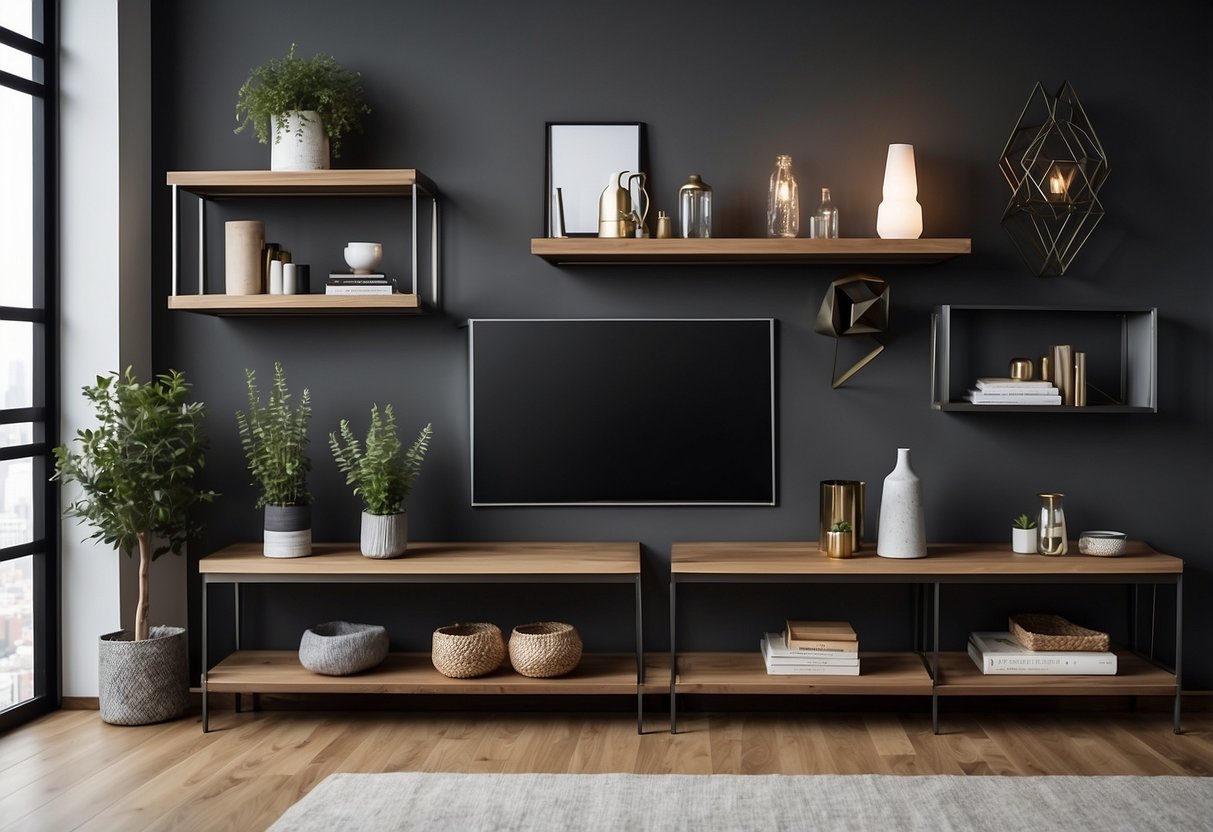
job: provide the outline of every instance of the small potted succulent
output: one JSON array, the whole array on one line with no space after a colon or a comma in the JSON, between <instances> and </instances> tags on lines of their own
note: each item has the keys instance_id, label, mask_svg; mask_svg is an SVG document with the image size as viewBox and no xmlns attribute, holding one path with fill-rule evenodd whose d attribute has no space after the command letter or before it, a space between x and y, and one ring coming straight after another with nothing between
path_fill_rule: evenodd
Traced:
<instances>
[{"instance_id":1,"label":"small potted succulent","mask_svg":"<svg viewBox=\"0 0 1213 832\"><path fill-rule=\"evenodd\" d=\"M1013 519L1012 534L1012 549L1015 554L1036 554L1038 550L1037 545L1037 521L1028 514L1024 513Z\"/></svg>"},{"instance_id":2,"label":"small potted succulent","mask_svg":"<svg viewBox=\"0 0 1213 832\"><path fill-rule=\"evenodd\" d=\"M853 553L853 545L852 526L850 522L844 520L836 522L826 531L826 554L832 558L850 558Z\"/></svg>"},{"instance_id":3,"label":"small potted succulent","mask_svg":"<svg viewBox=\"0 0 1213 832\"><path fill-rule=\"evenodd\" d=\"M292 407L282 365L276 362L274 377L267 404L262 406L253 370L245 369L249 403L247 412L239 411L236 415L240 438L254 482L260 490L255 507L264 509L264 555L268 557L290 558L310 555L312 542L311 521L311 498L306 480L311 469L307 431L311 413L310 391L304 388L297 407Z\"/></svg>"},{"instance_id":4,"label":"small potted succulent","mask_svg":"<svg viewBox=\"0 0 1213 832\"><path fill-rule=\"evenodd\" d=\"M295 55L296 45L292 44L287 55L251 70L250 75L238 91L236 118L240 123L235 132L239 133L251 124L259 141L268 144L272 136L271 171L328 169L330 148L333 156L340 157L343 135L362 129L362 117L371 111L363 101L360 74L342 68L330 55L319 53L309 59Z\"/></svg>"},{"instance_id":5,"label":"small potted succulent","mask_svg":"<svg viewBox=\"0 0 1213 832\"><path fill-rule=\"evenodd\" d=\"M94 527L91 537L128 554L139 550L138 594L133 629L101 635L99 645L99 711L104 722L121 725L144 725L179 717L188 707L187 632L181 627L148 625L151 562L166 553L181 554L184 544L200 530L190 511L214 499L215 492L199 488L194 481L205 460L206 441L201 429L206 407L200 402L187 402L190 386L179 371L169 371L148 382L139 382L129 367L123 375L97 376L95 385L83 387L84 397L92 404L98 426L77 431L74 444L55 447L55 480L78 483L80 494L69 502L65 513Z\"/></svg>"},{"instance_id":6,"label":"small potted succulent","mask_svg":"<svg viewBox=\"0 0 1213 832\"><path fill-rule=\"evenodd\" d=\"M354 494L362 498L360 545L363 555L372 558L394 558L405 553L407 546L407 514L403 504L419 473L432 435L432 425L428 424L421 430L412 445L404 449L398 437L393 405L387 404L381 413L377 405L372 405L370 423L364 444L355 436L347 420L341 420L338 431L329 434L329 445L339 470L346 475L346 484L354 486Z\"/></svg>"}]
</instances>

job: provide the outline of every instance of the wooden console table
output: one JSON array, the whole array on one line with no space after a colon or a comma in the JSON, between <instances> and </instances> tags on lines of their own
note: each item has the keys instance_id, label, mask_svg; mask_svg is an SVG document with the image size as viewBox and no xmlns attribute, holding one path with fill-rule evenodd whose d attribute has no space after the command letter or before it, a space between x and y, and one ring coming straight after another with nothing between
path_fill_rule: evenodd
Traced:
<instances>
[{"instance_id":1,"label":"wooden console table","mask_svg":"<svg viewBox=\"0 0 1213 832\"><path fill-rule=\"evenodd\" d=\"M813 542L719 542L675 543L672 547L670 598L671 677L670 682L671 732L677 732L676 694L852 694L917 695L930 696L934 731L939 731L938 703L941 696L1052 695L1174 695L1173 729L1180 732L1182 641L1182 559L1156 552L1143 542L1130 542L1125 556L1104 558L1071 554L1060 557L1012 554L1009 546L970 544L931 544L927 558L909 560L880 558L870 548L849 559L829 559ZM1171 671L1133 650L1117 649L1118 673L1114 676L1017 676L983 675L965 652L939 652L939 613L943 584L1035 584L1039 583L1174 584L1176 588L1175 667ZM760 653L691 653L680 656L676 650L678 586L690 583L900 583L918 586L911 651L892 653L861 653L861 676L768 676ZM1137 629L1133 610L1134 638Z\"/></svg>"},{"instance_id":2,"label":"wooden console table","mask_svg":"<svg viewBox=\"0 0 1213 832\"><path fill-rule=\"evenodd\" d=\"M640 553L638 542L598 542L409 543L405 557L383 560L362 557L357 544L316 544L312 556L292 559L264 558L260 544L234 544L198 562L202 581L202 731L209 731L208 693L223 692L239 694L288 693L628 694L637 696L637 730L643 733L643 702L641 692L645 669L642 629ZM241 648L240 587L246 583L296 584L301 583L632 583L635 594L635 654L587 653L574 672L560 678L534 679L515 673L508 665L488 675L470 679L454 679L441 675L432 665L429 653L392 653L380 666L359 674L341 677L317 675L301 667L296 651L245 650ZM235 652L208 669L208 589L213 583L232 583L235 601Z\"/></svg>"}]
</instances>

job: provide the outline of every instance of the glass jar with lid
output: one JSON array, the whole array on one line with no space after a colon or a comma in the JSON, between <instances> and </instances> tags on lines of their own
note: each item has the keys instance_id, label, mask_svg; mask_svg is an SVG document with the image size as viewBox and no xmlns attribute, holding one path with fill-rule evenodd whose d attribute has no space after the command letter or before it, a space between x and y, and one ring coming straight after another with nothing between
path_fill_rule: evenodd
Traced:
<instances>
[{"instance_id":1,"label":"glass jar with lid","mask_svg":"<svg viewBox=\"0 0 1213 832\"><path fill-rule=\"evenodd\" d=\"M692 174L684 185L679 190L679 228L681 236L685 238L710 238L712 223L712 188L697 174Z\"/></svg>"},{"instance_id":2,"label":"glass jar with lid","mask_svg":"<svg viewBox=\"0 0 1213 832\"><path fill-rule=\"evenodd\" d=\"M1041 504L1040 517L1038 525L1038 553L1047 556L1058 556L1067 554L1068 547L1066 524L1062 502L1064 495L1060 493L1040 493Z\"/></svg>"}]
</instances>

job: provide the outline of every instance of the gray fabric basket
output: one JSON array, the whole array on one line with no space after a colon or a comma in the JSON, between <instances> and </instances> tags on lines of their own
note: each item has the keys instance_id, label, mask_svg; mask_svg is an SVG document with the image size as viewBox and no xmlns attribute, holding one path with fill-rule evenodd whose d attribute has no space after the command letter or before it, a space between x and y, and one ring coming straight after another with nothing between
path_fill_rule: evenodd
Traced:
<instances>
[{"instance_id":1,"label":"gray fabric basket","mask_svg":"<svg viewBox=\"0 0 1213 832\"><path fill-rule=\"evenodd\" d=\"M318 674L337 676L354 674L376 666L386 658L389 646L389 640L384 626L337 621L321 624L305 631L301 639L299 654L300 663L307 669Z\"/></svg>"},{"instance_id":2,"label":"gray fabric basket","mask_svg":"<svg viewBox=\"0 0 1213 832\"><path fill-rule=\"evenodd\" d=\"M186 630L180 627L156 626L150 628L149 639L134 641L131 632L122 631L101 635L99 645L99 703L101 719L108 723L118 725L145 725L177 718L185 712L189 703Z\"/></svg>"}]
</instances>

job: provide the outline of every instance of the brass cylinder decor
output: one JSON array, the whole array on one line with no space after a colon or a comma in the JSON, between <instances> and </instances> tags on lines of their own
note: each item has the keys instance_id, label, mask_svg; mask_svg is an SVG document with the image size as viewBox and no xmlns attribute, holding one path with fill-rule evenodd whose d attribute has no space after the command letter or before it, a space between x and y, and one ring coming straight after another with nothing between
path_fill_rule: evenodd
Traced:
<instances>
[{"instance_id":1,"label":"brass cylinder decor","mask_svg":"<svg viewBox=\"0 0 1213 832\"><path fill-rule=\"evenodd\" d=\"M1074 387L1074 406L1085 407L1087 404L1087 384L1086 353L1080 351L1074 353L1075 364Z\"/></svg>"},{"instance_id":2,"label":"brass cylinder decor","mask_svg":"<svg viewBox=\"0 0 1213 832\"><path fill-rule=\"evenodd\" d=\"M828 553L827 545L831 527L836 523L845 522L850 524L851 532L842 534L850 535L850 550L857 552L863 548L863 521L865 494L865 483L861 481L828 480L820 482L820 498L819 549Z\"/></svg>"},{"instance_id":3,"label":"brass cylinder decor","mask_svg":"<svg viewBox=\"0 0 1213 832\"><path fill-rule=\"evenodd\" d=\"M260 221L243 221L225 221L225 293L229 295L249 295L262 293L262 251L264 244L264 223Z\"/></svg>"},{"instance_id":4,"label":"brass cylinder decor","mask_svg":"<svg viewBox=\"0 0 1213 832\"><path fill-rule=\"evenodd\" d=\"M826 531L825 536L825 552L831 558L845 559L851 557L854 552L854 548L852 544L852 532L842 531Z\"/></svg>"},{"instance_id":5,"label":"brass cylinder decor","mask_svg":"<svg viewBox=\"0 0 1213 832\"><path fill-rule=\"evenodd\" d=\"M1031 381L1033 378L1033 362L1027 358L1015 357L1010 360L1009 367L1009 375L1012 380L1023 381Z\"/></svg>"}]
</instances>

